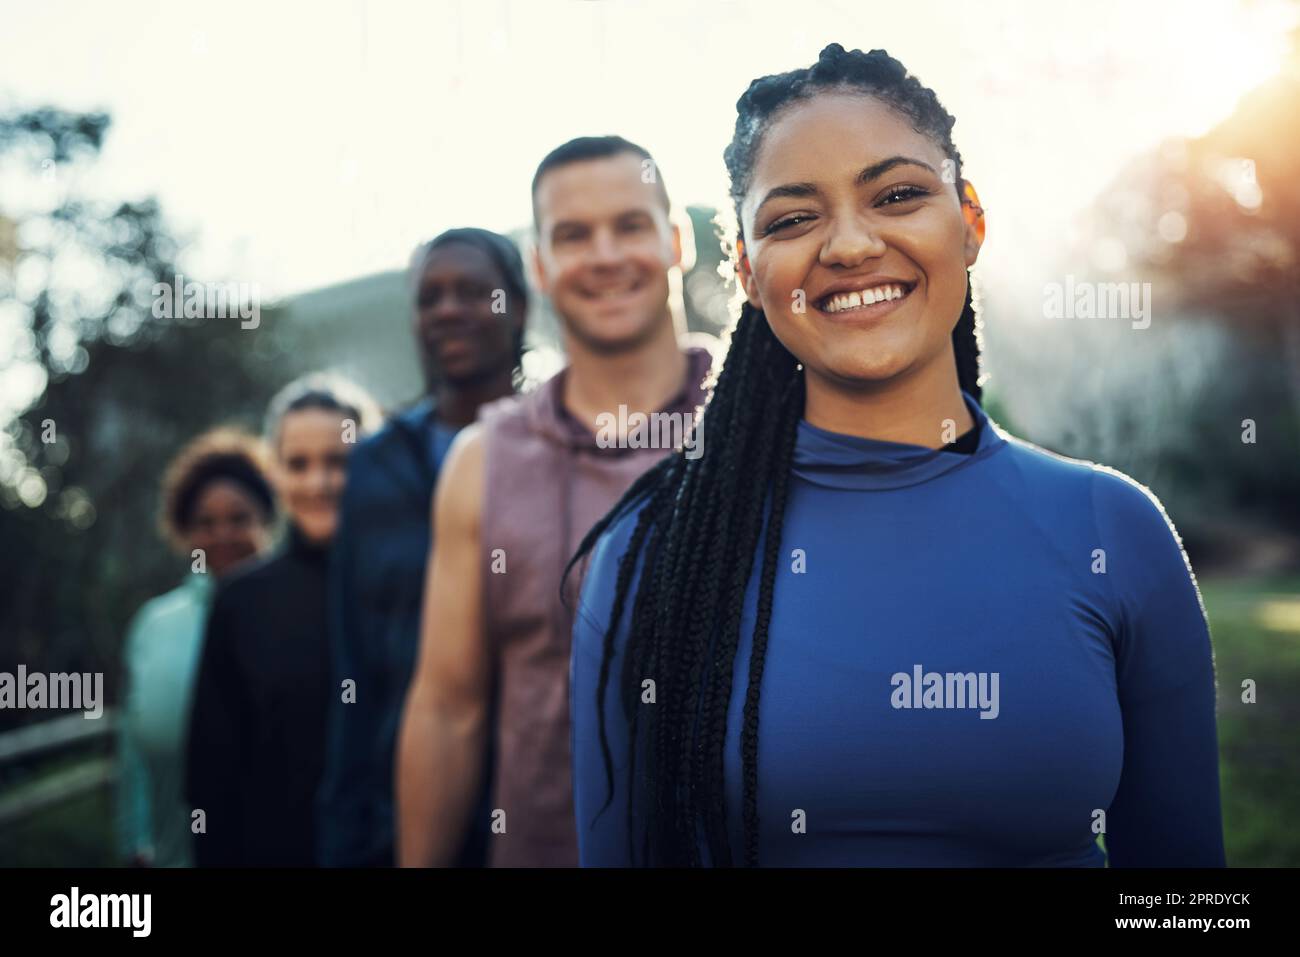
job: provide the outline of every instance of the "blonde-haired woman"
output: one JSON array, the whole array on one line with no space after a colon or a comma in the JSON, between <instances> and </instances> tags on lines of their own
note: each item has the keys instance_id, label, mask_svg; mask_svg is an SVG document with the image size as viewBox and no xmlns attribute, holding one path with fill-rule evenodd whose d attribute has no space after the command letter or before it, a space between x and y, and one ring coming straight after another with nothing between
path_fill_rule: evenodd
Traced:
<instances>
[{"instance_id":1,"label":"blonde-haired woman","mask_svg":"<svg viewBox=\"0 0 1300 957\"><path fill-rule=\"evenodd\" d=\"M213 604L197 680L188 754L187 793L195 816L195 861L200 866L311 866L315 861L314 798L323 769L326 708L331 689L327 635L327 568L351 448L378 420L378 409L368 395L344 380L317 374L292 382L272 400L267 418L267 440L273 452L272 477L289 527L278 553L224 583Z\"/></svg>"}]
</instances>

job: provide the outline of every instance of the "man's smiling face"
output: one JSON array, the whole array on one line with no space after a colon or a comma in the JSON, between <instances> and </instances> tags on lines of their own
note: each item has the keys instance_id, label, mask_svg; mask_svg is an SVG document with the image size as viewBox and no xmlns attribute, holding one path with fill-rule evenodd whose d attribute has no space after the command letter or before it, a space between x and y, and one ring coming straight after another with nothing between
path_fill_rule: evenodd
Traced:
<instances>
[{"instance_id":1,"label":"man's smiling face","mask_svg":"<svg viewBox=\"0 0 1300 957\"><path fill-rule=\"evenodd\" d=\"M540 180L535 198L538 233L536 264L539 280L571 336L597 352L616 352L635 347L651 336L666 314L669 289L667 271L681 260L680 236L669 220L660 188L645 176L642 157L626 151L617 155L569 163L547 171Z\"/></svg>"}]
</instances>

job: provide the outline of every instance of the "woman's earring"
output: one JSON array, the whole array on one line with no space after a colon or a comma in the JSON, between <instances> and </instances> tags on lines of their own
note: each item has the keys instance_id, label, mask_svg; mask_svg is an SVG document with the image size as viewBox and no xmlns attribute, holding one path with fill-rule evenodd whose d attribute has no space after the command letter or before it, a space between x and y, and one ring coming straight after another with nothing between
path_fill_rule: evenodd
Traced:
<instances>
[{"instance_id":1,"label":"woman's earring","mask_svg":"<svg viewBox=\"0 0 1300 957\"><path fill-rule=\"evenodd\" d=\"M964 198L962 205L964 218L969 225L973 226L980 241L984 241L986 228L983 207L980 205L978 195L974 188L969 182L965 182L963 189Z\"/></svg>"}]
</instances>

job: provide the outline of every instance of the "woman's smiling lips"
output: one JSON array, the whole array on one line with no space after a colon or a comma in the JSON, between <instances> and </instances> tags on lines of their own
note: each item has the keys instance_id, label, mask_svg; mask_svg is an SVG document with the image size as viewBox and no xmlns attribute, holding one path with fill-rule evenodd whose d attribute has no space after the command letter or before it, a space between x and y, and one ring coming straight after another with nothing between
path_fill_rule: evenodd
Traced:
<instances>
[{"instance_id":1,"label":"woman's smiling lips","mask_svg":"<svg viewBox=\"0 0 1300 957\"><path fill-rule=\"evenodd\" d=\"M826 319L837 322L847 322L877 319L892 312L908 299L916 284L912 282L898 281L864 283L860 288L837 288L822 297L815 303L815 307Z\"/></svg>"}]
</instances>

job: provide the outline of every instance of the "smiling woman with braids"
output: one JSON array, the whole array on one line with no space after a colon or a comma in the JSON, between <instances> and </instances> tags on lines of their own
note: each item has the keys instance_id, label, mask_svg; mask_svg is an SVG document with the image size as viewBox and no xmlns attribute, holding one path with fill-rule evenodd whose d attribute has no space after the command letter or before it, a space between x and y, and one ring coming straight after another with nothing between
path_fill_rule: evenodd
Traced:
<instances>
[{"instance_id":1,"label":"smiling woman with braids","mask_svg":"<svg viewBox=\"0 0 1300 957\"><path fill-rule=\"evenodd\" d=\"M936 97L884 51L851 52L831 44L813 67L755 80L739 101L735 137L725 153L740 227L736 269L746 298L703 420L703 456L670 455L591 531L577 557L591 551L574 638L571 691L575 802L583 865L1102 866L1222 866L1224 859L1219 803L1212 649L1198 592L1177 535L1154 496L1128 477L1099 465L1059 457L1002 432L983 413L969 275L983 240L983 214L950 135L954 121Z\"/></svg>"}]
</instances>

